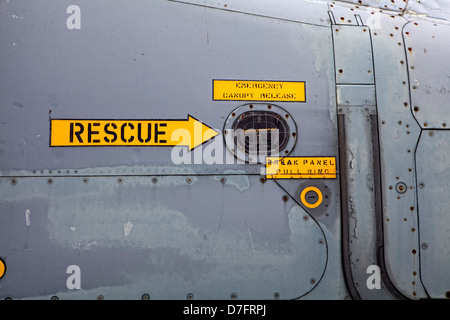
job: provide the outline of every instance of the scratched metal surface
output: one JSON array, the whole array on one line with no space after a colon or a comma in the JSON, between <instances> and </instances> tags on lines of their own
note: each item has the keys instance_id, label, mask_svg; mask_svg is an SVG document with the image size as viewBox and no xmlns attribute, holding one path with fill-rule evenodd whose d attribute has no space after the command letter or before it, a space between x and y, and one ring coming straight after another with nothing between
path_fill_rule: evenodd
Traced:
<instances>
[{"instance_id":1,"label":"scratched metal surface","mask_svg":"<svg viewBox=\"0 0 450 320\"><path fill-rule=\"evenodd\" d=\"M432 63L435 61L445 61L448 48L450 26L446 25L437 24L431 21L413 21L408 22L403 31L407 53L407 58L410 80L411 99L413 114L420 126L424 129L445 129L450 122L450 118L447 107L447 104L450 97L449 79L450 69L446 63Z\"/></svg>"},{"instance_id":2,"label":"scratched metal surface","mask_svg":"<svg viewBox=\"0 0 450 320\"><path fill-rule=\"evenodd\" d=\"M403 36L403 27L408 25L408 19L404 16L397 16L388 11L380 12L367 7L356 8L347 4L341 6L336 4L332 9L337 23L355 22L355 13L360 16L363 23L370 28L373 56L375 83L375 96L378 127L381 190L382 198L383 257L387 275L395 288L405 297L412 299L427 298L428 296L420 277L419 236L419 224L416 176L417 172L415 154L421 131L415 119L410 98L410 82L408 66L407 48ZM444 256L434 261L438 265L443 265L447 263ZM406 191L399 193L396 186L405 184ZM338 99L341 97L338 90Z\"/></svg>"},{"instance_id":3,"label":"scratched metal surface","mask_svg":"<svg viewBox=\"0 0 450 320\"><path fill-rule=\"evenodd\" d=\"M437 19L448 20L450 19L450 3L445 0L429 0L425 1L421 0L409 0L408 2L407 11L415 15L423 15Z\"/></svg>"},{"instance_id":4,"label":"scratched metal surface","mask_svg":"<svg viewBox=\"0 0 450 320\"><path fill-rule=\"evenodd\" d=\"M417 179L419 185L418 190L419 219L420 225L420 245L416 253L420 254L421 264L421 278L429 295L434 298L448 298L450 285L450 271L448 267L450 252L448 244L450 225L448 214L449 198L448 200L449 188L448 181L450 172L448 162L448 155L450 151L449 140L449 132L445 130L427 130L422 133L416 154L416 158L418 170Z\"/></svg>"},{"instance_id":5,"label":"scratched metal surface","mask_svg":"<svg viewBox=\"0 0 450 320\"><path fill-rule=\"evenodd\" d=\"M8 272L0 284L0 297L47 299L53 296L63 299L96 299L100 294L106 299L139 299L144 294L149 294L152 299L185 299L190 292L197 299L230 299L232 293L237 293L240 299L273 299L278 292L280 299L292 299L304 295L315 288L321 280L327 264L327 240L322 229L315 220L291 199L283 200L284 191L273 181L261 182L259 178L245 175L228 176L163 176L156 181L148 177L126 177L120 181L115 177L91 177L85 181L79 177L55 177L50 184L46 177L19 178L13 185L9 178L1 178L2 200L0 204L0 224L5 227L0 234L0 250L8 267ZM81 271L81 290L69 290L66 286L66 268L70 265L78 265Z\"/></svg>"}]
</instances>

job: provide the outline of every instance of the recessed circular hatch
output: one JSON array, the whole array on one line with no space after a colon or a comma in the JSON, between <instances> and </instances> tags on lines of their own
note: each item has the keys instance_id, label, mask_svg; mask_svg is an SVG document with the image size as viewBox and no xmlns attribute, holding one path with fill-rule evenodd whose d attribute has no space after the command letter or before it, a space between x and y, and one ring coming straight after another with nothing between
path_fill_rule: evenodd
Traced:
<instances>
[{"instance_id":1,"label":"recessed circular hatch","mask_svg":"<svg viewBox=\"0 0 450 320\"><path fill-rule=\"evenodd\" d=\"M249 163L265 163L265 156L286 156L293 150L297 137L297 127L291 115L285 110L278 106L271 104L246 104L239 107L231 112L226 121L223 132L225 141L228 149L239 159Z\"/></svg>"}]
</instances>

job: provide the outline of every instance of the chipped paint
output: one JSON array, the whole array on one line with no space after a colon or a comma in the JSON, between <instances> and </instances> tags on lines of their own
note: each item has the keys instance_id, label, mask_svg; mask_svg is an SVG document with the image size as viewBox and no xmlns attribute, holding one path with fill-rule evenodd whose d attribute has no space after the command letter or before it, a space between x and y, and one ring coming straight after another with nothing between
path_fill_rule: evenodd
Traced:
<instances>
[{"instance_id":1,"label":"chipped paint","mask_svg":"<svg viewBox=\"0 0 450 320\"><path fill-rule=\"evenodd\" d=\"M29 227L31 224L31 213L30 209L26 209L25 214L25 222L27 227Z\"/></svg>"},{"instance_id":2,"label":"chipped paint","mask_svg":"<svg viewBox=\"0 0 450 320\"><path fill-rule=\"evenodd\" d=\"M134 224L132 222L128 221L124 224L123 230L124 228L124 236L126 237L130 234L132 227L133 229Z\"/></svg>"},{"instance_id":3,"label":"chipped paint","mask_svg":"<svg viewBox=\"0 0 450 320\"><path fill-rule=\"evenodd\" d=\"M226 185L230 185L235 187L240 191L244 191L250 188L250 182L248 176L244 170L235 170L229 169L231 170L224 170L223 174L226 176L225 183ZM221 181L222 177L223 176L214 176L213 179L217 181Z\"/></svg>"}]
</instances>

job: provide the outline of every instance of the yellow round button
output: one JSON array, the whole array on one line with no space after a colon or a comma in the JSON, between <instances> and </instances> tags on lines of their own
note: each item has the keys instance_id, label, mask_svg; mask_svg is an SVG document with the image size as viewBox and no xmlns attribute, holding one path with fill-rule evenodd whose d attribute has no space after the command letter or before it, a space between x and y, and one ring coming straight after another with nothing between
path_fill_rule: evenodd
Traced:
<instances>
[{"instance_id":1,"label":"yellow round button","mask_svg":"<svg viewBox=\"0 0 450 320\"><path fill-rule=\"evenodd\" d=\"M311 186L306 188L301 192L300 199L305 206L309 208L315 208L319 206L322 202L323 196L322 197L322 192L316 187ZM306 196L309 191L315 192L317 195L317 200L315 203L311 203L306 200Z\"/></svg>"}]
</instances>

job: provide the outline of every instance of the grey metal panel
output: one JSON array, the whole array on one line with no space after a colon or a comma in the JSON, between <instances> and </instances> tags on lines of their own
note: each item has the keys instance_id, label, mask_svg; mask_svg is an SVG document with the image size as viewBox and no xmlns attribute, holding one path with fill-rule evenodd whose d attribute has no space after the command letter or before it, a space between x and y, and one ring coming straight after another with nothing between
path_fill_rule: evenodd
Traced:
<instances>
[{"instance_id":1,"label":"grey metal panel","mask_svg":"<svg viewBox=\"0 0 450 320\"><path fill-rule=\"evenodd\" d=\"M359 8L334 5L333 12L335 17L342 17L346 20L359 15L364 25L370 27L374 60L380 156L380 175L382 199L383 227L384 244L382 248L387 276L398 291L405 296L412 299L428 297L420 280L420 263L418 259L412 259L412 249L418 250L419 242L416 188L416 169L414 153L420 134L420 129L413 115L410 99L408 71L406 54L409 54L403 42L402 28L408 22L404 17L395 15L388 11L381 12L363 7ZM406 192L399 194L394 187L400 182L407 186ZM337 23L341 20L336 18Z\"/></svg>"},{"instance_id":2,"label":"grey metal panel","mask_svg":"<svg viewBox=\"0 0 450 320\"><path fill-rule=\"evenodd\" d=\"M421 136L416 153L418 192L418 207L420 242L420 247L412 254L414 258L420 260L421 272L421 279L427 291L431 298L448 298L450 290L450 249L448 245L450 240L450 221L448 217L449 199L450 188L448 182L450 178L450 168L448 158L450 151L450 132L439 130L424 130Z\"/></svg>"},{"instance_id":3,"label":"grey metal panel","mask_svg":"<svg viewBox=\"0 0 450 320\"><path fill-rule=\"evenodd\" d=\"M336 75L336 84L374 84L373 67L371 44L369 33L369 29L365 27L352 26L348 25L334 25L333 29Z\"/></svg>"},{"instance_id":4,"label":"grey metal panel","mask_svg":"<svg viewBox=\"0 0 450 320\"><path fill-rule=\"evenodd\" d=\"M1 178L0 224L10 226L0 234L0 250L8 267L7 274L1 284L0 298L43 298L56 295L60 298L94 299L100 294L107 298L137 299L146 292L154 299L186 299L187 293L193 293L196 299L229 299L233 292L243 299L273 299L276 292L284 299L297 298L312 290L322 278L327 262L327 241L321 228L314 219L292 200L283 200L284 191L273 181L260 182L260 178L243 175L229 175L212 177L178 176L158 177L157 181L147 177L126 177L119 181L117 177L89 177L87 181L79 177L55 177L50 184L46 177L19 178L14 185L9 178ZM71 290L66 288L66 267L77 264L81 270L81 290Z\"/></svg>"},{"instance_id":5,"label":"grey metal panel","mask_svg":"<svg viewBox=\"0 0 450 320\"><path fill-rule=\"evenodd\" d=\"M416 190L416 172L414 153L420 133L420 129L412 114L408 81L408 71L406 63L407 50L403 44L402 29L407 22L404 18L387 14L379 14L374 20L379 22L374 24L372 41L375 67L375 73L380 150L380 154L383 209L384 258L389 279L402 294L411 299L426 298L427 296L420 280L420 263L411 253L413 249L417 250L419 244ZM407 187L401 194L396 186L400 183Z\"/></svg>"},{"instance_id":6,"label":"grey metal panel","mask_svg":"<svg viewBox=\"0 0 450 320\"><path fill-rule=\"evenodd\" d=\"M393 10L400 11L405 10L406 5L407 5L405 1L400 0L396 1L392 0L342 0L340 1L345 2L352 3L358 6L364 6L373 7L381 9Z\"/></svg>"},{"instance_id":7,"label":"grey metal panel","mask_svg":"<svg viewBox=\"0 0 450 320\"><path fill-rule=\"evenodd\" d=\"M375 175L379 163L375 160L378 155L377 141L372 138L376 133L373 127L377 123L371 119L376 113L375 86L369 83L373 83L373 67L371 37L369 27L360 26L361 20L358 15L358 25L341 27L333 25L333 35L336 71L336 91L338 112L340 116L339 131L340 166L343 243L343 266L349 289L353 298L358 299L391 299L392 295L384 282L379 290L372 290L366 284L368 267L374 265L381 266L378 254L379 235L380 230L378 222L380 211L379 179ZM351 45L353 37L358 39L359 48Z\"/></svg>"},{"instance_id":8,"label":"grey metal panel","mask_svg":"<svg viewBox=\"0 0 450 320\"><path fill-rule=\"evenodd\" d=\"M450 116L448 110L448 103L450 96L450 80L448 76L450 72L450 68L447 63L435 63L446 61L448 54L448 44L450 40L450 26L423 21L411 21L404 27L403 34L405 45L408 51L407 56L409 71L409 79L411 91L411 101L413 110L415 117L422 128L446 128L450 123Z\"/></svg>"},{"instance_id":9,"label":"grey metal panel","mask_svg":"<svg viewBox=\"0 0 450 320\"><path fill-rule=\"evenodd\" d=\"M273 18L280 20L295 21L310 24L325 26L329 26L330 21L327 14L328 6L328 1L309 1L285 0L271 1L262 3L258 0L248 0L244 1L238 0L221 1L203 0L168 0L171 1L219 9L225 11L245 13L253 15L263 16Z\"/></svg>"},{"instance_id":10,"label":"grey metal panel","mask_svg":"<svg viewBox=\"0 0 450 320\"><path fill-rule=\"evenodd\" d=\"M338 106L352 106L371 107L376 105L375 86L373 85L337 85L336 90L337 102Z\"/></svg>"},{"instance_id":11,"label":"grey metal panel","mask_svg":"<svg viewBox=\"0 0 450 320\"><path fill-rule=\"evenodd\" d=\"M407 7L407 13L414 15L412 16L424 15L435 18L449 20L450 18L450 5L448 1L444 0L423 1L419 0L409 0Z\"/></svg>"},{"instance_id":12,"label":"grey metal panel","mask_svg":"<svg viewBox=\"0 0 450 320\"><path fill-rule=\"evenodd\" d=\"M353 282L359 295L363 299L387 299L391 297L386 290L370 290L366 285L367 276L366 269L372 265L379 265L377 257L377 238L376 209L374 163L374 150L372 140L372 130L369 109L358 106L344 108L343 114L344 118L343 122L345 139L345 145L341 146L345 155L341 167L345 167L345 175L340 178L346 180L346 199L341 200L347 202L343 210L348 219L343 219L343 223L348 223L348 234L346 238L348 242L348 251L343 259L349 259L351 276Z\"/></svg>"},{"instance_id":13,"label":"grey metal panel","mask_svg":"<svg viewBox=\"0 0 450 320\"><path fill-rule=\"evenodd\" d=\"M292 200L297 202L300 206L314 218L321 227L327 240L327 251L328 257L326 271L321 280L311 293L301 298L304 299L347 299L349 295L343 272L342 263L342 248L341 244L342 240L342 225L340 217L340 195L341 191L339 188L340 176L335 179L298 180L296 179L279 179L275 181L287 194L291 195ZM303 205L300 199L300 194L303 189L311 186L317 187L323 193L323 202L319 207L312 209ZM339 169L339 159L336 157L337 165Z\"/></svg>"},{"instance_id":14,"label":"grey metal panel","mask_svg":"<svg viewBox=\"0 0 450 320\"><path fill-rule=\"evenodd\" d=\"M81 30L66 29L66 3L59 2L50 10L39 10L46 7L46 1L16 2L1 2L0 41L3 51L0 66L0 115L2 119L0 126L1 145L0 150L4 156L0 169L2 175L46 175L58 173L69 175L90 174L158 174L161 170L153 168L163 166L168 174L177 174L181 168L171 162L171 148L104 148L48 148L49 118L114 119L185 119L189 113L220 132L227 115L244 102L212 101L212 79L256 79L305 81L307 88L307 103L278 103L295 118L300 128L298 144L292 155L312 154L326 156L335 153L334 132L335 110L329 106L334 99L331 36L328 28L319 25L299 23L262 16L260 12L254 14L167 1L139 1L132 4L116 1L105 3L101 1L81 1ZM224 155L218 165L186 165L187 169L202 174L220 173L228 169L240 169L252 174L260 174L260 167L234 163L227 165ZM221 135L189 155L194 163L195 152L201 156L206 147L211 146L228 154ZM19 15L24 19L13 19L11 15ZM27 12L40 12L32 15Z\"/></svg>"}]
</instances>

